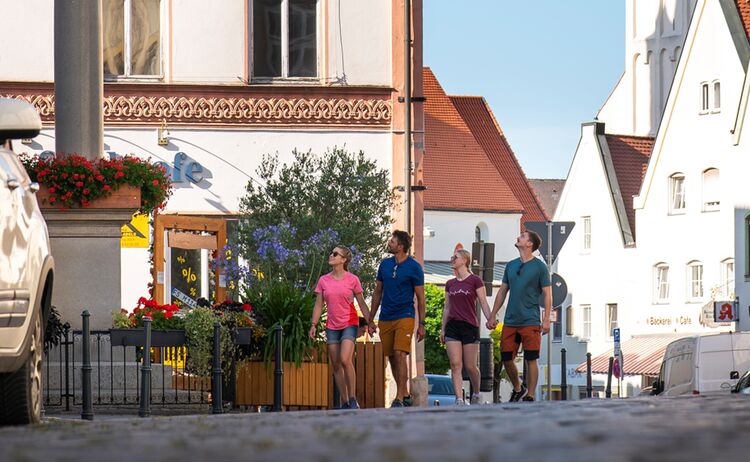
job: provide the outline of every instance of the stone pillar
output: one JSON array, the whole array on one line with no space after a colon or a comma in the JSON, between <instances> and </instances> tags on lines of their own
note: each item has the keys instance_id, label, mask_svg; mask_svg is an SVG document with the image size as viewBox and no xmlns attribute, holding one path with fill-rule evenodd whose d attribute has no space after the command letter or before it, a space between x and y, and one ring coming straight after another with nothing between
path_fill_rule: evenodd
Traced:
<instances>
[{"instance_id":1,"label":"stone pillar","mask_svg":"<svg viewBox=\"0 0 750 462\"><path fill-rule=\"evenodd\" d=\"M67 154L78 153L92 160L99 158L103 151L103 62L101 22L102 16L101 0L56 0L54 8L54 34L55 126L56 152Z\"/></svg>"},{"instance_id":2,"label":"stone pillar","mask_svg":"<svg viewBox=\"0 0 750 462\"><path fill-rule=\"evenodd\" d=\"M103 330L111 328L112 312L121 308L121 276L120 253L121 226L130 220L135 208L102 209L68 209L64 210L46 209L44 215L49 231L51 248L56 264L55 280L52 299L64 322L69 322L73 329L81 329L81 313L85 308L91 313L90 326L92 330Z\"/></svg>"}]
</instances>

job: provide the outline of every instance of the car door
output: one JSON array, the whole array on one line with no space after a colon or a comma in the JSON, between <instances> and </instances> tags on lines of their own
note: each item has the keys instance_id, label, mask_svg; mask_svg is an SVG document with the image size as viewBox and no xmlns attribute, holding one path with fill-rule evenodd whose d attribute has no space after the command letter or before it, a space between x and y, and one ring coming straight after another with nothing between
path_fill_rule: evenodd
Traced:
<instances>
[{"instance_id":1,"label":"car door","mask_svg":"<svg viewBox=\"0 0 750 462\"><path fill-rule=\"evenodd\" d=\"M13 308L16 290L20 276L15 248L15 243L18 233L18 228L16 220L18 211L17 196L14 192L15 179L12 174L6 151L0 147L0 327L6 326Z\"/></svg>"}]
</instances>

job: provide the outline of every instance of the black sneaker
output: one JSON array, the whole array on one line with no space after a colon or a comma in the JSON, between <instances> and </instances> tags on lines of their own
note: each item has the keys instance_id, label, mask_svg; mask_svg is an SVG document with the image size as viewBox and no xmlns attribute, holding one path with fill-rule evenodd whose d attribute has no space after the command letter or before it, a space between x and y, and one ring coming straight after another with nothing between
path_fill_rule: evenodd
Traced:
<instances>
[{"instance_id":1,"label":"black sneaker","mask_svg":"<svg viewBox=\"0 0 750 462\"><path fill-rule=\"evenodd\" d=\"M528 392L527 387L523 384L521 385L521 389L520 391L516 391L514 390L511 395L509 402L517 402L519 401L526 396Z\"/></svg>"},{"instance_id":2,"label":"black sneaker","mask_svg":"<svg viewBox=\"0 0 750 462\"><path fill-rule=\"evenodd\" d=\"M394 399L390 407L393 408L399 408L404 407L404 406L401 400L397 399Z\"/></svg>"},{"instance_id":3,"label":"black sneaker","mask_svg":"<svg viewBox=\"0 0 750 462\"><path fill-rule=\"evenodd\" d=\"M352 398L349 400L348 407L350 409L360 409L360 406L356 398Z\"/></svg>"},{"instance_id":4,"label":"black sneaker","mask_svg":"<svg viewBox=\"0 0 750 462\"><path fill-rule=\"evenodd\" d=\"M532 396L526 395L528 396L524 396L522 399L523 402L534 402L535 400L536 399Z\"/></svg>"},{"instance_id":5,"label":"black sneaker","mask_svg":"<svg viewBox=\"0 0 750 462\"><path fill-rule=\"evenodd\" d=\"M413 400L411 396L412 395L407 395L402 400L404 407L411 407L413 404Z\"/></svg>"},{"instance_id":6,"label":"black sneaker","mask_svg":"<svg viewBox=\"0 0 750 462\"><path fill-rule=\"evenodd\" d=\"M341 404L340 409L350 409L350 404L347 402L343 402L345 403Z\"/></svg>"}]
</instances>

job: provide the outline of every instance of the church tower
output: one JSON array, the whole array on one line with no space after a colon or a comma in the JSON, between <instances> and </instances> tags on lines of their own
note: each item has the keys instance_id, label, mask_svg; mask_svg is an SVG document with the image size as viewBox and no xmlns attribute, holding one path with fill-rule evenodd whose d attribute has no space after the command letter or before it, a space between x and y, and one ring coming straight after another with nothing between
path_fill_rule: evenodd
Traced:
<instances>
[{"instance_id":1,"label":"church tower","mask_svg":"<svg viewBox=\"0 0 750 462\"><path fill-rule=\"evenodd\" d=\"M696 5L696 0L626 0L625 59L625 71L612 93L598 114L598 119L606 123L608 133L644 136L655 136L672 82L689 24Z\"/></svg>"}]
</instances>

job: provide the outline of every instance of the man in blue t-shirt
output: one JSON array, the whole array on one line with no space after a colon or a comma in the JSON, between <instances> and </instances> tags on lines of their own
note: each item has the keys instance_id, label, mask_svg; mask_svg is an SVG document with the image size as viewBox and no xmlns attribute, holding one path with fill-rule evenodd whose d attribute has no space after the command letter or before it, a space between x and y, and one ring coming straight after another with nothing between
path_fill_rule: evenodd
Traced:
<instances>
[{"instance_id":1,"label":"man in blue t-shirt","mask_svg":"<svg viewBox=\"0 0 750 462\"><path fill-rule=\"evenodd\" d=\"M539 373L537 363L541 346L542 333L547 334L550 328L550 318L552 299L550 277L546 264L532 254L541 246L542 240L536 232L526 230L518 237L515 245L519 251L520 257L509 262L506 266L501 285L487 327L492 329L497 325L496 315L510 291L503 327L501 342L501 358L514 388L510 398L510 402L522 401L533 401ZM524 359L527 363L527 376L528 389L520 382L514 361L519 345L523 345ZM540 321L539 298L544 293L544 319Z\"/></svg>"},{"instance_id":2,"label":"man in blue t-shirt","mask_svg":"<svg viewBox=\"0 0 750 462\"><path fill-rule=\"evenodd\" d=\"M417 330L417 341L423 341L425 334L425 311L424 274L422 266L408 254L411 246L411 238L407 232L398 230L393 232L388 244L388 250L393 256L382 261L378 269L376 285L372 298L372 303L368 322L371 333L375 331L374 319L379 307L382 306L379 322L380 337L384 355L388 357L397 387L397 395L390 407L410 406L412 402L411 396L407 393L408 368L406 356L410 353L415 321L415 308L414 299L416 295L419 326Z\"/></svg>"}]
</instances>

